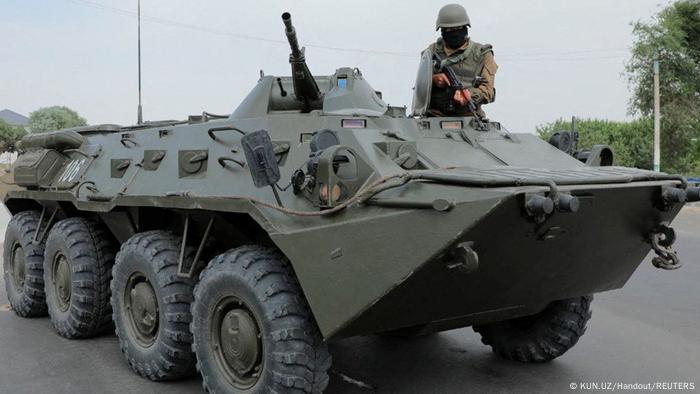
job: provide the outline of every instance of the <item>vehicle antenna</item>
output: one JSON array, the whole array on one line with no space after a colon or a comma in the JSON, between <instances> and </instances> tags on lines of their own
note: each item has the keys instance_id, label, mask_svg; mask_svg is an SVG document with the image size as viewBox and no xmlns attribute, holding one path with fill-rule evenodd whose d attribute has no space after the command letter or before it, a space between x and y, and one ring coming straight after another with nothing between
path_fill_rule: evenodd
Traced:
<instances>
[{"instance_id":1,"label":"vehicle antenna","mask_svg":"<svg viewBox=\"0 0 700 394\"><path fill-rule=\"evenodd\" d=\"M143 123L142 106L142 99L141 68L141 9L140 5L141 1L138 0L138 36L138 99L137 122L139 125Z\"/></svg>"}]
</instances>

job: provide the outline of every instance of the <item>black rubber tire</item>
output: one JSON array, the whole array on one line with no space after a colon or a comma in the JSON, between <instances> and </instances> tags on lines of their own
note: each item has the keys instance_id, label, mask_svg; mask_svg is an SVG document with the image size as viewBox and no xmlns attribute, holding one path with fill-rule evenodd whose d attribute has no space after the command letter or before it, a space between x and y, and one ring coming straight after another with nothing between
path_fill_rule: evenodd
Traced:
<instances>
[{"instance_id":1,"label":"black rubber tire","mask_svg":"<svg viewBox=\"0 0 700 394\"><path fill-rule=\"evenodd\" d=\"M593 300L593 296L583 296L575 298L553 302L544 310L536 315L504 321L482 326L475 326L473 330L481 335L483 343L492 347L493 351L505 359L527 363L541 363L550 361L562 355L574 346L585 332L587 323L591 316L590 304Z\"/></svg>"},{"instance_id":2,"label":"black rubber tire","mask_svg":"<svg viewBox=\"0 0 700 394\"><path fill-rule=\"evenodd\" d=\"M175 380L195 375L195 357L191 349L192 338L188 328L191 321L190 307L193 297L194 280L177 276L181 242L180 237L168 232L156 230L137 234L128 239L121 247L116 257L111 288L112 298L113 318L121 349L131 367L136 373L153 381ZM158 305L158 325L153 344L146 347L139 344L135 338L126 313L124 293L129 279L136 272L143 274L153 287ZM190 260L192 253L188 247L185 258Z\"/></svg>"},{"instance_id":3,"label":"black rubber tire","mask_svg":"<svg viewBox=\"0 0 700 394\"><path fill-rule=\"evenodd\" d=\"M17 315L23 317L42 317L47 315L47 308L45 298L43 272L44 242L34 242L33 238L39 225L40 212L36 211L24 211L13 216L7 226L4 240L3 267L6 291L10 305ZM16 286L11 270L13 255L17 247L21 247L23 253L25 270L24 280L21 286Z\"/></svg>"},{"instance_id":4,"label":"black rubber tire","mask_svg":"<svg viewBox=\"0 0 700 394\"><path fill-rule=\"evenodd\" d=\"M111 234L93 220L82 218L67 218L55 224L47 236L44 258L44 279L47 305L52 324L59 335L71 339L93 337L103 333L112 327L112 311L110 301L110 284L117 245ZM71 296L65 310L61 310L57 296L53 265L58 256L63 256L71 270Z\"/></svg>"},{"instance_id":5,"label":"black rubber tire","mask_svg":"<svg viewBox=\"0 0 700 394\"><path fill-rule=\"evenodd\" d=\"M192 306L193 321L191 327L197 359L197 368L202 376L205 390L214 393L242 393L251 394L284 393L295 394L322 393L329 381L328 373L332 360L298 282L287 259L276 250L255 246L243 246L215 257L200 275L200 280L195 289L195 300ZM263 344L262 373L253 386L244 390L235 387L227 381L221 367L215 362L210 329L210 322L217 300L233 296L242 300L256 318L259 326Z\"/></svg>"}]
</instances>

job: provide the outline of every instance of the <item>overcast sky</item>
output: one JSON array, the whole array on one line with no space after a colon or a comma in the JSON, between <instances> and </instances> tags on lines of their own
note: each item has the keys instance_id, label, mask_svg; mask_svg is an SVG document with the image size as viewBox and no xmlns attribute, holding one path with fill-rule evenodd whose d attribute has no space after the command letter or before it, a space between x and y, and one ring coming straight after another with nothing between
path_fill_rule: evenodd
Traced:
<instances>
[{"instance_id":1,"label":"overcast sky","mask_svg":"<svg viewBox=\"0 0 700 394\"><path fill-rule=\"evenodd\" d=\"M288 54L280 13L290 10L302 45L306 45L308 65L314 74L330 74L342 66L358 67L389 104L410 106L419 52L438 36L433 25L442 2L357 0L349 2L310 0L280 1L258 0L220 0L198 1L172 0L142 0L143 80L144 117L148 120L179 119L204 111L229 114L256 83L261 68L266 74L289 75ZM633 40L630 22L649 18L670 0L595 0L573 1L551 0L490 0L462 2L472 19L471 37L479 42L493 44L500 68L497 75L497 102L485 107L489 116L517 132L533 132L536 125L572 115L619 120L626 119L629 90L622 73ZM66 105L78 111L92 123L133 124L136 119L137 89L135 0L0 0L0 109L8 108L26 115L41 106Z\"/></svg>"}]
</instances>

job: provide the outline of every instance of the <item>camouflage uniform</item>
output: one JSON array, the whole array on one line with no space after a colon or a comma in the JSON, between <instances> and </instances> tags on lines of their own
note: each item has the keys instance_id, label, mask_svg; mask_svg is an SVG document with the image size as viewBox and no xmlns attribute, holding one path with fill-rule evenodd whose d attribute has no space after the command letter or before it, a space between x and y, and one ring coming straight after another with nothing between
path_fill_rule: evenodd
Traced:
<instances>
[{"instance_id":1,"label":"camouflage uniform","mask_svg":"<svg viewBox=\"0 0 700 394\"><path fill-rule=\"evenodd\" d=\"M451 66L466 88L470 91L472 98L478 109L478 115L482 117L486 116L480 106L493 102L496 96L495 83L495 77L498 67L495 61L492 46L478 43L470 39L459 49L453 50L445 46L441 37L436 42L430 45L428 49L440 55L445 63ZM461 116L470 114L467 106L462 107L455 103L455 112L449 113L446 109L449 102L452 98L448 87L443 88L433 85L431 96L430 111L436 115L454 115ZM478 87L473 87L473 83L476 76L481 76L485 83Z\"/></svg>"}]
</instances>

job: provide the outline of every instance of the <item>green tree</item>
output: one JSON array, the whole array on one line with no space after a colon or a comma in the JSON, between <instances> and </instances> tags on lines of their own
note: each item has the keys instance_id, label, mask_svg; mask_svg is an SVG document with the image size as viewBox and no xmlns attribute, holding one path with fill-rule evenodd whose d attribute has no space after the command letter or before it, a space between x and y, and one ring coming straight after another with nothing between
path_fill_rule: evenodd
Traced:
<instances>
[{"instance_id":1,"label":"green tree","mask_svg":"<svg viewBox=\"0 0 700 394\"><path fill-rule=\"evenodd\" d=\"M692 142L700 138L700 0L680 0L662 10L649 22L637 22L633 24L635 39L632 51L632 57L626 67L627 76L634 93L630 103L630 113L648 117L653 114L653 60L656 55L660 62L662 129L662 170L669 172L693 172L695 168L700 166L699 148Z\"/></svg>"},{"instance_id":2,"label":"green tree","mask_svg":"<svg viewBox=\"0 0 700 394\"><path fill-rule=\"evenodd\" d=\"M610 146L615 155L615 165L634 167L646 169L650 169L652 165L652 150L653 120L648 117L630 122L617 122L605 120L589 119L577 121L577 130L579 134L579 149L588 149L597 144L604 144ZM570 122L560 119L554 122L537 127L537 133L542 139L547 140L557 131L566 131L571 129Z\"/></svg>"},{"instance_id":3,"label":"green tree","mask_svg":"<svg viewBox=\"0 0 700 394\"><path fill-rule=\"evenodd\" d=\"M51 131L66 128L84 126L87 124L85 119L79 116L78 113L69 108L62 106L53 106L39 109L31 113L29 119L29 128L32 133Z\"/></svg>"},{"instance_id":4,"label":"green tree","mask_svg":"<svg viewBox=\"0 0 700 394\"><path fill-rule=\"evenodd\" d=\"M16 144L27 132L21 127L11 125L0 119L0 153L11 152L16 151Z\"/></svg>"}]
</instances>

